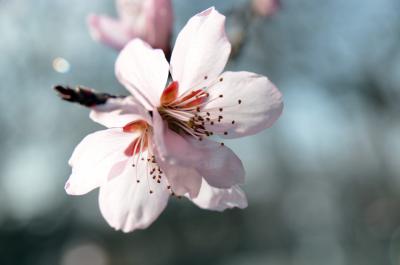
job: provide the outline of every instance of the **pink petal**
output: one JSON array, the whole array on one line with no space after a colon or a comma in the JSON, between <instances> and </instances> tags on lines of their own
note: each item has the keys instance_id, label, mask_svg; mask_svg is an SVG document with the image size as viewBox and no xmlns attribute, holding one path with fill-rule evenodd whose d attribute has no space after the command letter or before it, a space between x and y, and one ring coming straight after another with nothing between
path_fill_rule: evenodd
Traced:
<instances>
[{"instance_id":1,"label":"pink petal","mask_svg":"<svg viewBox=\"0 0 400 265\"><path fill-rule=\"evenodd\" d=\"M232 138L245 136L255 134L263 130L272 126L282 113L283 105L282 93L265 77L260 75L248 72L226 72L221 75L220 81L214 85L208 90L210 102L204 106L204 111L216 112L223 117L220 122L216 122L212 125L206 125L206 128L227 138Z\"/></svg>"},{"instance_id":2,"label":"pink petal","mask_svg":"<svg viewBox=\"0 0 400 265\"><path fill-rule=\"evenodd\" d=\"M122 49L129 41L135 37L135 34L127 27L119 21L109 17L105 16L100 16L91 14L93 15L89 15L87 21L90 33L93 39L97 41L101 42L118 50Z\"/></svg>"},{"instance_id":3,"label":"pink petal","mask_svg":"<svg viewBox=\"0 0 400 265\"><path fill-rule=\"evenodd\" d=\"M195 168L185 167L181 166L178 164L170 164L165 161L158 159L158 164L159 164L168 180L171 189L176 195L180 196L184 195L188 193L191 198L198 196L200 189L202 180L201 176ZM160 157L156 151L156 158Z\"/></svg>"},{"instance_id":4,"label":"pink petal","mask_svg":"<svg viewBox=\"0 0 400 265\"><path fill-rule=\"evenodd\" d=\"M104 104L93 107L90 113L90 117L92 120L109 128L121 128L127 124L139 120L144 120L151 124L151 118L146 110L130 96L125 98L120 98L110 99Z\"/></svg>"},{"instance_id":5,"label":"pink petal","mask_svg":"<svg viewBox=\"0 0 400 265\"><path fill-rule=\"evenodd\" d=\"M202 157L198 160L189 162L189 164L197 169L197 170L210 185L217 188L229 188L237 184L241 184L244 182L245 172L241 161L231 149L216 142L210 140L204 139L200 141L191 137L185 137L185 140L191 144L191 150L202 153ZM180 157L181 162L188 159Z\"/></svg>"},{"instance_id":6,"label":"pink petal","mask_svg":"<svg viewBox=\"0 0 400 265\"><path fill-rule=\"evenodd\" d=\"M116 7L118 15L122 21L129 23L133 23L138 21L140 16L143 12L142 10L145 2L148 2L148 0L145 1L141 0L116 0Z\"/></svg>"},{"instance_id":7,"label":"pink petal","mask_svg":"<svg viewBox=\"0 0 400 265\"><path fill-rule=\"evenodd\" d=\"M252 7L254 12L258 15L266 17L275 14L279 9L281 5L279 0L252 0Z\"/></svg>"},{"instance_id":8,"label":"pink petal","mask_svg":"<svg viewBox=\"0 0 400 265\"><path fill-rule=\"evenodd\" d=\"M153 135L154 147L157 153L159 159L169 164L174 165L180 164L181 165L187 165L202 158L203 153L196 150L192 150L191 144L185 139L181 136L173 131L169 129L166 123L162 118L156 109L154 109L153 114Z\"/></svg>"},{"instance_id":9,"label":"pink petal","mask_svg":"<svg viewBox=\"0 0 400 265\"><path fill-rule=\"evenodd\" d=\"M146 16L146 26L144 29L144 40L149 43L152 47L156 48L160 48L167 52L170 48L170 42L173 25L173 12L171 0L149 0L144 2L143 11Z\"/></svg>"},{"instance_id":10,"label":"pink petal","mask_svg":"<svg viewBox=\"0 0 400 265\"><path fill-rule=\"evenodd\" d=\"M120 82L132 93L135 98L139 100L141 104L150 110L159 105L160 96L165 87L168 77L168 70L169 66L162 51L163 50L153 49L150 46L139 39L134 39L133 41L129 42L119 55L115 67L116 75Z\"/></svg>"},{"instance_id":11,"label":"pink petal","mask_svg":"<svg viewBox=\"0 0 400 265\"><path fill-rule=\"evenodd\" d=\"M186 166L181 163L172 155L168 153L170 148L174 147L174 151L184 156L201 158L202 153L187 153L190 149L186 142L178 135L167 128L166 128L164 123L157 110L153 110L154 121L153 119L153 131L154 151L157 158L157 162L161 167L168 179L174 193L178 195L184 195L185 193L189 193L191 197L196 197L200 189L202 178L200 174L195 168Z\"/></svg>"},{"instance_id":12,"label":"pink petal","mask_svg":"<svg viewBox=\"0 0 400 265\"><path fill-rule=\"evenodd\" d=\"M128 163L122 175L113 179L100 187L99 200L99 204L102 215L110 225L117 230L121 230L124 232L130 232L136 229L146 229L159 216L166 206L170 195L165 180L160 183L144 179L150 175L145 163L142 163L142 166L138 165L134 168ZM140 177L140 182L135 181ZM146 157L146 152L142 154Z\"/></svg>"},{"instance_id":13,"label":"pink petal","mask_svg":"<svg viewBox=\"0 0 400 265\"><path fill-rule=\"evenodd\" d=\"M174 80L179 82L181 93L189 89L199 89L213 82L223 70L227 62L231 50L231 46L226 36L224 26L226 18L213 8L211 8L202 12L191 18L183 29L178 35L172 55L171 60L171 73Z\"/></svg>"},{"instance_id":14,"label":"pink petal","mask_svg":"<svg viewBox=\"0 0 400 265\"><path fill-rule=\"evenodd\" d=\"M153 139L158 155L158 159L161 159L164 163L168 163L173 166L195 169L200 175L204 177L211 186L221 188L229 188L236 184L243 183L245 174L242 163L238 157L228 148L216 142L205 139L200 141L191 136L182 136L167 128L157 111L153 112L153 129L154 135Z\"/></svg>"},{"instance_id":15,"label":"pink petal","mask_svg":"<svg viewBox=\"0 0 400 265\"><path fill-rule=\"evenodd\" d=\"M219 211L223 211L227 209L236 208L245 209L248 205L246 195L240 187L236 185L229 189L220 189L212 187L203 181L199 195L195 198L191 199L193 203L194 203L201 208L211 210Z\"/></svg>"},{"instance_id":16,"label":"pink petal","mask_svg":"<svg viewBox=\"0 0 400 265\"><path fill-rule=\"evenodd\" d=\"M121 168L127 161L128 157L125 156L123 151L128 146L131 141L135 139L135 134L123 133L121 129L108 129L93 133L85 137L78 145L75 149L69 161L72 168L72 173L67 182L65 188L67 193L71 195L82 195L96 188L121 173Z\"/></svg>"}]
</instances>

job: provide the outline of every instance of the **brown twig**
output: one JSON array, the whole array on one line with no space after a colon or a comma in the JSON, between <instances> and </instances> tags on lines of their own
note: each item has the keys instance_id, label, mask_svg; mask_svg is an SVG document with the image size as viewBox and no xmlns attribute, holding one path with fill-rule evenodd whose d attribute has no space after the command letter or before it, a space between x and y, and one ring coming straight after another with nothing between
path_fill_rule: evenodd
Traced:
<instances>
[{"instance_id":1,"label":"brown twig","mask_svg":"<svg viewBox=\"0 0 400 265\"><path fill-rule=\"evenodd\" d=\"M98 105L105 104L108 99L113 98L118 98L124 96L117 96L106 93L99 93L92 89L86 87L80 86L75 87L77 88L72 88L68 86L57 85L53 88L58 94L60 98L66 101L79 104L88 107L92 107Z\"/></svg>"}]
</instances>

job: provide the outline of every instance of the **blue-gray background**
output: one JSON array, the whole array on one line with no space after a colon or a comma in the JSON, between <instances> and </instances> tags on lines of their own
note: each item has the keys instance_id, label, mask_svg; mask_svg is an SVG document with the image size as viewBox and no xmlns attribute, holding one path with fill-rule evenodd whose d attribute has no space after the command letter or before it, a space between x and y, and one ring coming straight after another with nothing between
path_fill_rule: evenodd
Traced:
<instances>
[{"instance_id":1,"label":"blue-gray background","mask_svg":"<svg viewBox=\"0 0 400 265\"><path fill-rule=\"evenodd\" d=\"M74 147L87 134L101 128L89 120L86 109L60 101L50 88L55 84L81 84L112 93L125 93L114 77L114 63L117 52L90 40L84 20L90 12L116 15L112 0L51 0L0 0L0 264L61 265L156 264L280 265L400 265L400 96L400 1L393 0L282 0L282 10L268 19L256 19L246 28L247 38L241 54L227 67L234 70L248 70L266 75L283 91L285 102L284 113L274 127L256 136L228 142L243 160L247 171L247 181L244 187L249 199L249 209L217 213L201 210L184 200L172 200L165 212L148 230L127 234L113 231L101 217L97 203L97 191L81 197L68 197L62 189L70 171L67 161ZM235 7L241 8L247 1L174 0L176 22L174 36L192 15L212 5L224 13ZM66 58L71 68L65 73L56 72L51 64L56 57Z\"/></svg>"}]
</instances>

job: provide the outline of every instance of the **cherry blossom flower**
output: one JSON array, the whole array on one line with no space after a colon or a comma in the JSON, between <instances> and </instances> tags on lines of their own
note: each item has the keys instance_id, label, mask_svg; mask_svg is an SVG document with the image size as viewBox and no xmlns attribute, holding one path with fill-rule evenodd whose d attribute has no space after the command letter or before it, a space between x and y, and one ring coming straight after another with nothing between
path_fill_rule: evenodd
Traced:
<instances>
[{"instance_id":1,"label":"cherry blossom flower","mask_svg":"<svg viewBox=\"0 0 400 265\"><path fill-rule=\"evenodd\" d=\"M281 92L265 77L251 72L223 72L230 53L231 47L224 30L225 17L212 8L193 16L178 35L169 65L161 51L153 49L141 41L136 39L129 43L121 52L116 63L116 74L122 84L149 110L153 113L154 142L157 147L158 161L162 166L177 193L182 194L189 193L194 198L199 191L202 176L213 187L225 189L242 182L244 177L241 171L224 164L223 155L219 154L224 146L207 138L216 134L225 138L235 138L255 134L271 126L281 114L283 106ZM200 174L186 174L186 172L176 172L171 166L178 165L194 169ZM173 81L165 88L170 71Z\"/></svg>"},{"instance_id":2,"label":"cherry blossom flower","mask_svg":"<svg viewBox=\"0 0 400 265\"><path fill-rule=\"evenodd\" d=\"M109 128L93 133L84 138L74 151L69 162L72 168L72 173L65 186L66 192L71 195L82 195L100 187L99 198L99 204L102 215L113 228L126 232L146 228L159 216L166 206L170 196L176 195L163 168L158 164L153 138L152 117L146 110L131 97L123 98L109 99L106 104L97 106L92 111L90 117L95 121ZM200 179L201 189L193 197L187 195L195 204L204 209L219 211L235 207L243 208L247 207L247 200L245 195L238 185L234 185L228 189L221 189L210 186L204 179ZM237 170L242 171L242 166L233 153L227 148L218 152L226 154L226 161L232 160L232 163L223 163L227 166L232 166ZM184 174L198 174L195 169L186 168L182 165L169 166L169 173L180 172Z\"/></svg>"},{"instance_id":3,"label":"cherry blossom flower","mask_svg":"<svg viewBox=\"0 0 400 265\"><path fill-rule=\"evenodd\" d=\"M266 17L270 16L274 14L279 10L280 6L280 1L278 0L252 0L252 8L255 13L260 16Z\"/></svg>"},{"instance_id":4,"label":"cherry blossom flower","mask_svg":"<svg viewBox=\"0 0 400 265\"><path fill-rule=\"evenodd\" d=\"M171 0L117 0L116 5L119 17L118 19L111 18L107 16L91 14L88 18L88 24L91 35L94 39L119 50L123 48L129 41L135 38L140 38L155 48L159 48L167 52L169 51L173 20L173 13Z\"/></svg>"},{"instance_id":5,"label":"cherry blossom flower","mask_svg":"<svg viewBox=\"0 0 400 265\"><path fill-rule=\"evenodd\" d=\"M222 72L229 57L230 45L224 30L224 16L211 8L191 18L178 37L172 54L170 67L161 50L153 49L140 39L132 40L121 52L116 63L116 76L132 95L126 98L110 98L105 104L94 107L90 115L91 119L109 128L89 135L75 149L69 162L73 171L64 188L71 195L81 195L100 187L99 202L102 215L112 227L127 232L148 227L163 211L171 195L184 196L201 208L219 211L234 207L247 208L247 197L238 185L244 182L244 168L239 158L226 145L206 138L213 135L232 138L254 134L271 126L281 113L283 107L281 94L267 78L250 72ZM170 70L173 80L166 87Z\"/></svg>"}]
</instances>

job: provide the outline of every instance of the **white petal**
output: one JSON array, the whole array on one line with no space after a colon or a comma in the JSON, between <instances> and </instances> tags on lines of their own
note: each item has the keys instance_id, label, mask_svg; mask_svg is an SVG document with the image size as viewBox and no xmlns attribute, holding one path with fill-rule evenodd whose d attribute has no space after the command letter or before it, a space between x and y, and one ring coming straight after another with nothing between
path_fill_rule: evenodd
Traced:
<instances>
[{"instance_id":1,"label":"white petal","mask_svg":"<svg viewBox=\"0 0 400 265\"><path fill-rule=\"evenodd\" d=\"M131 122L138 120L144 120L151 124L151 118L146 110L130 96L125 98L116 98L108 99L105 104L95 106L90 113L90 117L92 120L109 128L122 127Z\"/></svg>"},{"instance_id":2,"label":"white petal","mask_svg":"<svg viewBox=\"0 0 400 265\"><path fill-rule=\"evenodd\" d=\"M231 46L226 36L224 27L226 18L213 8L210 8L192 17L179 34L174 47L171 59L171 73L174 80L178 81L181 89L180 92L183 92L189 89L198 89L214 81L223 70L229 57Z\"/></svg>"},{"instance_id":3,"label":"white petal","mask_svg":"<svg viewBox=\"0 0 400 265\"><path fill-rule=\"evenodd\" d=\"M204 106L204 111L214 112L216 116L220 115L223 117L220 122L215 122L214 125L206 125L207 129L215 133L222 134L225 138L232 138L245 136L255 134L263 130L272 126L282 113L283 105L282 93L264 76L248 72L226 72L221 75L221 80L209 89L209 97L210 103ZM229 134L223 135L225 131ZM218 110L222 108L222 113Z\"/></svg>"},{"instance_id":4,"label":"white petal","mask_svg":"<svg viewBox=\"0 0 400 265\"><path fill-rule=\"evenodd\" d=\"M166 84L168 76L168 70L169 66L162 51L158 49L152 49L150 46L139 39L135 39L128 43L118 56L116 63L116 75L119 81L132 93L135 98L139 100L141 104L150 110L159 105L159 101Z\"/></svg>"},{"instance_id":5,"label":"white petal","mask_svg":"<svg viewBox=\"0 0 400 265\"><path fill-rule=\"evenodd\" d=\"M223 211L227 209L236 208L245 209L248 205L246 195L240 187L236 185L229 189L220 189L209 186L206 181L203 181L199 195L195 198L190 200L194 203L201 208L211 210L219 211Z\"/></svg>"},{"instance_id":6,"label":"white petal","mask_svg":"<svg viewBox=\"0 0 400 265\"><path fill-rule=\"evenodd\" d=\"M96 188L121 173L121 166L124 166L127 161L127 157L123 154L125 149L136 136L132 134L123 133L120 129L109 129L107 130L99 131L86 136L75 149L69 161L72 168L72 173L67 182L65 188L67 193L71 195L82 195Z\"/></svg>"},{"instance_id":7,"label":"white petal","mask_svg":"<svg viewBox=\"0 0 400 265\"><path fill-rule=\"evenodd\" d=\"M156 220L156 219L166 207L170 194L167 188L167 185L163 179L161 183L157 183L151 179L145 179L150 178L149 169L144 161L133 167L129 164L126 165L125 170L119 177L113 179L100 187L99 200L99 204L102 215L110 225L117 230L121 230L124 232L130 232L137 229L145 229ZM140 183L137 183L137 178L140 178ZM146 157L147 151L142 154Z\"/></svg>"}]
</instances>

